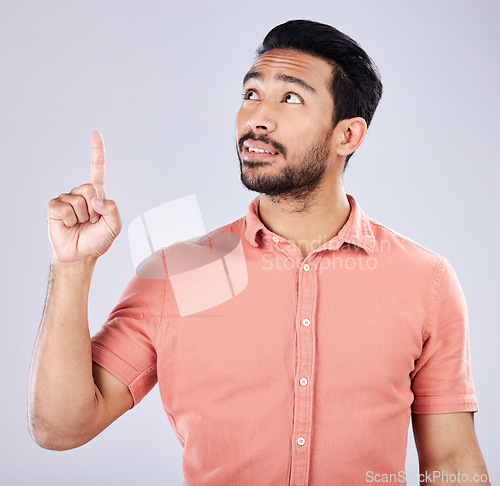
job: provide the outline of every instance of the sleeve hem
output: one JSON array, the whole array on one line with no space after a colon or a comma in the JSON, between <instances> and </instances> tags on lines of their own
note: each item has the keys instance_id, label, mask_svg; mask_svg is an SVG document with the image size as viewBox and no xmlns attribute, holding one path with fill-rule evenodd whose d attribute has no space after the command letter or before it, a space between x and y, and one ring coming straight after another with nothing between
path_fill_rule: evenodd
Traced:
<instances>
[{"instance_id":1,"label":"sleeve hem","mask_svg":"<svg viewBox=\"0 0 500 486\"><path fill-rule=\"evenodd\" d=\"M463 395L465 396L453 397L421 397L415 398L411 408L412 413L422 414L443 413L468 412L478 412L478 405L476 397L473 395Z\"/></svg>"},{"instance_id":2,"label":"sleeve hem","mask_svg":"<svg viewBox=\"0 0 500 486\"><path fill-rule=\"evenodd\" d=\"M147 393L154 385L150 383L151 381L148 376L153 372L153 375L156 376L156 365L139 374L125 361L115 354L96 342L92 342L92 360L107 370L128 387L133 398L133 408L137 405ZM143 377L145 378L146 384L144 382Z\"/></svg>"}]
</instances>

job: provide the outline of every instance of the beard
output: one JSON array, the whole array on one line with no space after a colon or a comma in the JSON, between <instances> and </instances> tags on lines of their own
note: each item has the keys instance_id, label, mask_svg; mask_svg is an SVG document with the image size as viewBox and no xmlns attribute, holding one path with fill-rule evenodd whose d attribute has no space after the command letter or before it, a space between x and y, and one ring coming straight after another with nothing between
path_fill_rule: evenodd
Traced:
<instances>
[{"instance_id":1,"label":"beard","mask_svg":"<svg viewBox=\"0 0 500 486\"><path fill-rule=\"evenodd\" d=\"M249 133L243 136L238 142L237 151L240 164L240 179L244 186L250 190L268 195L273 199L277 197L299 201L305 201L310 197L322 179L327 168L330 151L329 142L333 132L333 128L326 136L324 141L311 145L300 155L287 159L285 147L269 139L268 135L260 136ZM243 142L249 138L271 144L280 152L284 159L286 165L275 174L266 174L259 170L266 163L251 161L243 161L240 154L243 146ZM245 172L243 166L247 167Z\"/></svg>"}]
</instances>

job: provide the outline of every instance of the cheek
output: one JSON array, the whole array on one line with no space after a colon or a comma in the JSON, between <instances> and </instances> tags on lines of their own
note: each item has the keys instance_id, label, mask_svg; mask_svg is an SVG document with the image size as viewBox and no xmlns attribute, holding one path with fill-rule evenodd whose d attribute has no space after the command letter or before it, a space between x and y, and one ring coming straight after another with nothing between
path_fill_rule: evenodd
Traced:
<instances>
[{"instance_id":1,"label":"cheek","mask_svg":"<svg viewBox=\"0 0 500 486\"><path fill-rule=\"evenodd\" d=\"M318 126L313 124L305 123L303 119L293 123L290 119L286 126L282 125L279 131L280 138L289 148L291 152L299 152L316 140L318 136Z\"/></svg>"},{"instance_id":2,"label":"cheek","mask_svg":"<svg viewBox=\"0 0 500 486\"><path fill-rule=\"evenodd\" d=\"M331 120L325 116L318 116L311 119L311 122L303 125L301 128L302 129L303 143L309 144L318 142L323 141L326 137L328 133L332 128L332 124Z\"/></svg>"}]
</instances>

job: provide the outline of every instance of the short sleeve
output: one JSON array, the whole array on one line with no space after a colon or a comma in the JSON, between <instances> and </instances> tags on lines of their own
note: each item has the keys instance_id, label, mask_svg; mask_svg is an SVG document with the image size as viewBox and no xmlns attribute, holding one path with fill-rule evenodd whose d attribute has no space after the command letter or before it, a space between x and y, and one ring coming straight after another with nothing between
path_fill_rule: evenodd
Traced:
<instances>
[{"instance_id":1,"label":"short sleeve","mask_svg":"<svg viewBox=\"0 0 500 486\"><path fill-rule=\"evenodd\" d=\"M470 368L470 358L467 309L465 299L453 267L442 257L439 262L430 296L429 314L423 338L424 342L422 353L415 363L415 368L411 375L414 398L412 412L421 414L463 412L474 412L478 410Z\"/></svg>"},{"instance_id":2,"label":"short sleeve","mask_svg":"<svg viewBox=\"0 0 500 486\"><path fill-rule=\"evenodd\" d=\"M123 292L118 303L111 312L100 330L92 338L92 359L127 385L134 399L134 406L138 404L157 382L157 359L155 341L164 317L165 297L165 278L145 272L143 267L142 273L138 272L130 281ZM156 260L160 259L162 253L158 253Z\"/></svg>"}]
</instances>

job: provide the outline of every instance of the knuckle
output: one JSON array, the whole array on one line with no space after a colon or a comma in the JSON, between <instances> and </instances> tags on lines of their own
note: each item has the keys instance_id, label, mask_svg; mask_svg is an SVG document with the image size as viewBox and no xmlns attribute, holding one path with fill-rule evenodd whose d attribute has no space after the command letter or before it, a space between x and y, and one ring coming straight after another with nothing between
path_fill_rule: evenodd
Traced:
<instances>
[{"instance_id":1,"label":"knuckle","mask_svg":"<svg viewBox=\"0 0 500 486\"><path fill-rule=\"evenodd\" d=\"M112 200L107 200L108 204L109 213L118 213L118 208L116 202Z\"/></svg>"},{"instance_id":2,"label":"knuckle","mask_svg":"<svg viewBox=\"0 0 500 486\"><path fill-rule=\"evenodd\" d=\"M63 218L69 218L69 217L74 215L74 212L72 206L68 203L66 203L61 205L59 212Z\"/></svg>"},{"instance_id":3,"label":"knuckle","mask_svg":"<svg viewBox=\"0 0 500 486\"><path fill-rule=\"evenodd\" d=\"M60 212L61 207L65 204L64 203L61 198L61 196L57 196L59 197L53 199L49 201L48 206L48 211L51 212Z\"/></svg>"},{"instance_id":4,"label":"knuckle","mask_svg":"<svg viewBox=\"0 0 500 486\"><path fill-rule=\"evenodd\" d=\"M94 197L96 192L94 187L93 185L89 183L82 186L81 193L82 196L89 200L93 197Z\"/></svg>"},{"instance_id":5,"label":"knuckle","mask_svg":"<svg viewBox=\"0 0 500 486\"><path fill-rule=\"evenodd\" d=\"M73 199L72 204L75 208L76 209L81 209L86 208L87 204L85 199L82 195L78 195Z\"/></svg>"},{"instance_id":6,"label":"knuckle","mask_svg":"<svg viewBox=\"0 0 500 486\"><path fill-rule=\"evenodd\" d=\"M55 199L51 199L48 203L48 209L54 209L54 207L59 203L58 198L53 198Z\"/></svg>"}]
</instances>

